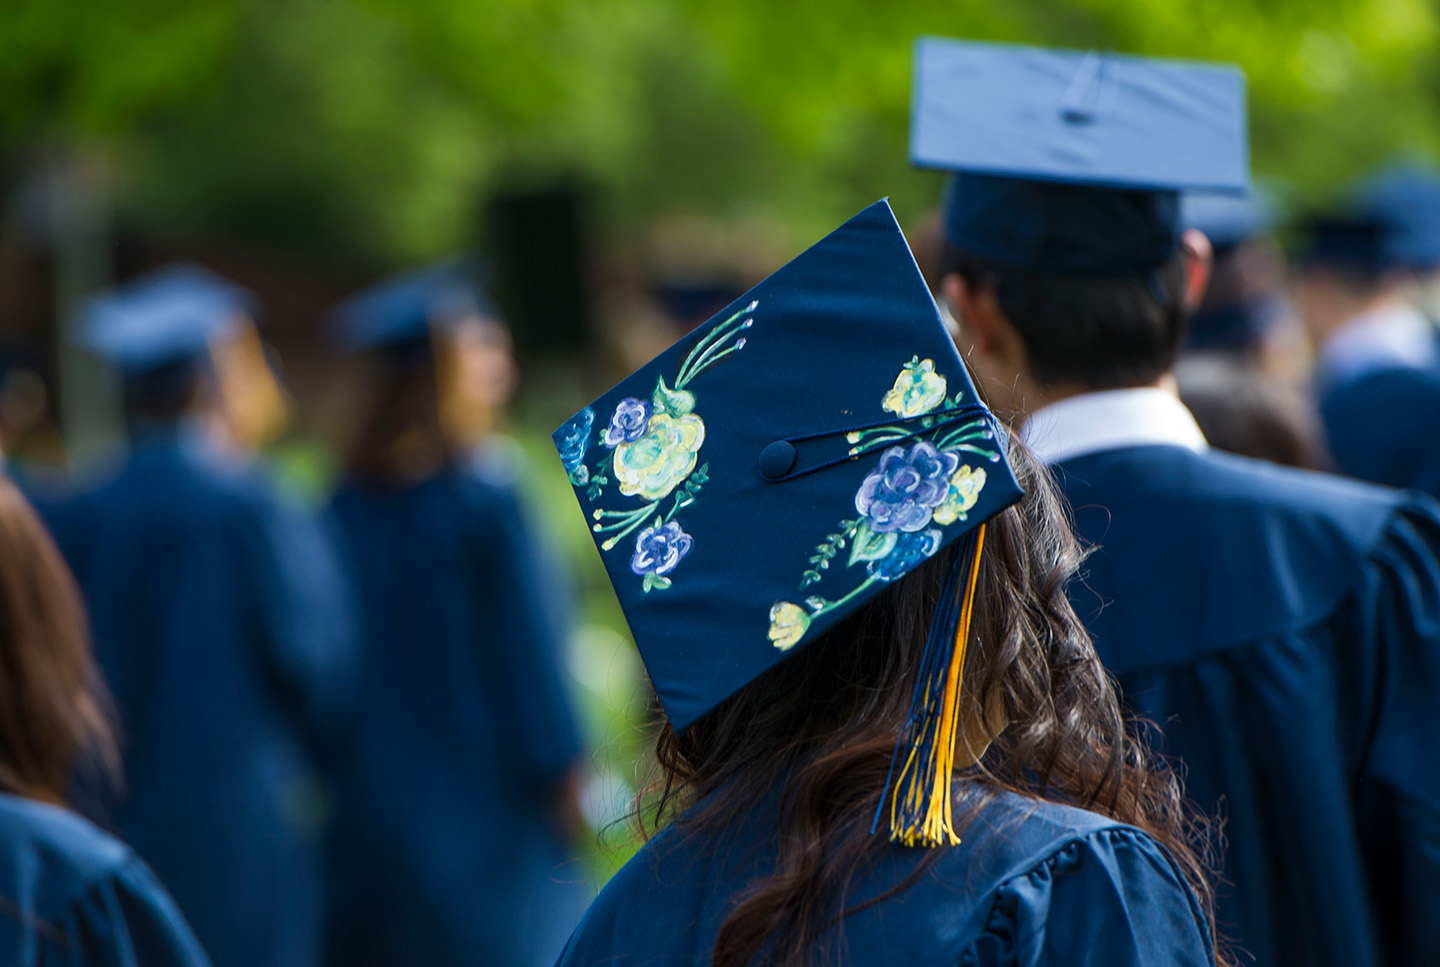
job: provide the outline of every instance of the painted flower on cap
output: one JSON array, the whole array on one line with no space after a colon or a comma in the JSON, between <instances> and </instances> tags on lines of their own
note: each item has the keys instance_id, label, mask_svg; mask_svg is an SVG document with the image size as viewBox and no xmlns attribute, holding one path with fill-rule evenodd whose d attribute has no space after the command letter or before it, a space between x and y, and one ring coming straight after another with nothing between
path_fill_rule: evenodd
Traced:
<instances>
[{"instance_id":1,"label":"painted flower on cap","mask_svg":"<svg viewBox=\"0 0 1440 967\"><path fill-rule=\"evenodd\" d=\"M557 436L557 446L562 464L573 480L583 474L588 480L588 473L583 461L587 451L591 432L595 419L593 411L587 407L575 415L562 426ZM577 483L584 484L586 479L577 479Z\"/></svg>"},{"instance_id":2,"label":"painted flower on cap","mask_svg":"<svg viewBox=\"0 0 1440 967\"><path fill-rule=\"evenodd\" d=\"M905 364L893 387L883 398L882 405L884 409L903 418L917 417L930 412L946 400L947 380L935 371L935 365L932 359L921 360L913 356L911 361Z\"/></svg>"},{"instance_id":3,"label":"painted flower on cap","mask_svg":"<svg viewBox=\"0 0 1440 967\"><path fill-rule=\"evenodd\" d=\"M770 609L770 622L769 639L778 650L786 651L793 647L808 631L811 619L809 613L798 605L787 602L778 602Z\"/></svg>"},{"instance_id":4,"label":"painted flower on cap","mask_svg":"<svg viewBox=\"0 0 1440 967\"><path fill-rule=\"evenodd\" d=\"M603 436L604 445L612 449L622 443L636 441L645 435L648 429L652 411L651 401L632 398L623 399L617 406L611 418L610 423Z\"/></svg>"},{"instance_id":5,"label":"painted flower on cap","mask_svg":"<svg viewBox=\"0 0 1440 967\"><path fill-rule=\"evenodd\" d=\"M655 525L646 528L638 534L630 565L632 572L645 577L645 591L655 587L664 588L670 586L667 576L689 552L693 546L693 538L683 530L679 522L671 521L663 523L657 518Z\"/></svg>"},{"instance_id":6,"label":"painted flower on cap","mask_svg":"<svg viewBox=\"0 0 1440 967\"><path fill-rule=\"evenodd\" d=\"M984 468L973 468L968 465L963 465L951 476L947 498L934 510L933 518L936 523L947 525L957 520L964 520L968 511L974 507L986 482L986 472Z\"/></svg>"},{"instance_id":7,"label":"painted flower on cap","mask_svg":"<svg viewBox=\"0 0 1440 967\"><path fill-rule=\"evenodd\" d=\"M898 580L934 554L940 546L943 533L936 527L916 533L900 533L890 553L880 559L870 561L867 565L868 573L879 580L888 581Z\"/></svg>"},{"instance_id":8,"label":"painted flower on cap","mask_svg":"<svg viewBox=\"0 0 1440 967\"><path fill-rule=\"evenodd\" d=\"M650 417L647 433L632 442L622 442L614 448L613 466L620 492L628 496L638 496L651 501L662 499L687 477L695 467L698 453L704 441L705 429L702 420L693 413L675 417L662 413L656 413Z\"/></svg>"},{"instance_id":9,"label":"painted flower on cap","mask_svg":"<svg viewBox=\"0 0 1440 967\"><path fill-rule=\"evenodd\" d=\"M929 441L919 441L907 449L902 446L892 447L883 453L875 469L865 478L855 498L855 507L865 518L871 530L877 533L905 532L910 533L922 530L931 522L934 510L948 497L951 477L961 462L955 453L940 451Z\"/></svg>"}]
</instances>

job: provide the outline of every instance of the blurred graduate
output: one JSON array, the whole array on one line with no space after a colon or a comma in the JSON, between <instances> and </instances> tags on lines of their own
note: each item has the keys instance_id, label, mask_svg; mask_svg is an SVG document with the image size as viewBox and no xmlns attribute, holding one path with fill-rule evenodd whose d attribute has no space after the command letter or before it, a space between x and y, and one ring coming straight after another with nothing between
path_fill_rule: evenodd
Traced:
<instances>
[{"instance_id":1,"label":"blurred graduate","mask_svg":"<svg viewBox=\"0 0 1440 967\"><path fill-rule=\"evenodd\" d=\"M94 628L97 652L120 711L127 783L117 802L96 802L97 815L148 859L174 895L219 967L311 965L319 961L323 923L321 843L323 804L313 761L317 744L344 713L355 671L353 620L338 562L318 523L280 497L253 451L280 427L285 408L252 321L252 301L241 289L197 267L175 266L139 279L88 304L82 326L90 348L115 364L123 381L130 450L123 462L71 498L46 509L53 530L79 581Z\"/></svg>"},{"instance_id":2,"label":"blurred graduate","mask_svg":"<svg viewBox=\"0 0 1440 967\"><path fill-rule=\"evenodd\" d=\"M1296 302L1318 348L1315 385L1329 449L1337 468L1346 475L1398 487L1410 487L1440 497L1440 328L1418 308L1415 301L1440 272L1440 172L1414 164L1395 164L1376 171L1351 188L1338 210L1305 224L1295 290Z\"/></svg>"},{"instance_id":3,"label":"blurred graduate","mask_svg":"<svg viewBox=\"0 0 1440 967\"><path fill-rule=\"evenodd\" d=\"M1306 334L1288 299L1285 257L1274 237L1275 205L1268 193L1257 187L1245 196L1192 191L1182 196L1182 226L1200 231L1213 249L1213 265L1203 298L1187 323L1185 340L1174 371L1181 398L1213 448L1293 466L1320 470L1326 463L1318 415L1308 388L1310 353Z\"/></svg>"},{"instance_id":4,"label":"blurred graduate","mask_svg":"<svg viewBox=\"0 0 1440 967\"><path fill-rule=\"evenodd\" d=\"M68 808L65 800L77 770L99 781L117 780L118 759L107 696L87 638L83 605L72 577L43 525L11 479L0 475L0 668L0 707L6 710L0 721L0 905L0 960L15 967L205 967L210 963L178 908L139 856Z\"/></svg>"},{"instance_id":5,"label":"blurred graduate","mask_svg":"<svg viewBox=\"0 0 1440 967\"><path fill-rule=\"evenodd\" d=\"M1224 845L1218 928L1257 963L1271 965L1405 965L1440 963L1440 782L1431 740L1440 728L1440 509L1431 500L1216 453L1176 396L1170 370L1208 273L1204 236L1182 232L1178 194L1185 189L1244 191L1248 184L1243 76L1227 67L935 40L920 43L911 157L920 165L954 171L947 193L948 272L942 285L962 328L960 343L992 404L1009 415L1035 453L1054 469L1092 553L1071 596L1130 707L1163 729L1163 752L1183 761L1188 793L1204 810L1224 813ZM1396 414L1364 412L1361 418L1380 421Z\"/></svg>"},{"instance_id":6,"label":"blurred graduate","mask_svg":"<svg viewBox=\"0 0 1440 967\"><path fill-rule=\"evenodd\" d=\"M568 593L524 520L518 478L493 437L496 411L514 380L507 335L471 278L462 258L382 285L337 309L333 322L343 348L370 356L372 389L333 509L344 533L348 561L366 620L367 659L358 721L333 765L338 811L332 852L333 934L329 961L337 967L424 964L550 964L582 909L582 877L567 861L568 840L578 831L577 768L583 751L562 667Z\"/></svg>"},{"instance_id":7,"label":"blurred graduate","mask_svg":"<svg viewBox=\"0 0 1440 967\"><path fill-rule=\"evenodd\" d=\"M1115 692L1064 592L1081 559L1053 484L980 402L888 205L880 201L860 213L582 411L555 432L556 446L663 707L654 798L642 802L642 822L663 826L601 892L559 962L566 967L639 967L846 964L1202 967L1216 963L1208 886L1174 776L1124 728Z\"/></svg>"}]
</instances>

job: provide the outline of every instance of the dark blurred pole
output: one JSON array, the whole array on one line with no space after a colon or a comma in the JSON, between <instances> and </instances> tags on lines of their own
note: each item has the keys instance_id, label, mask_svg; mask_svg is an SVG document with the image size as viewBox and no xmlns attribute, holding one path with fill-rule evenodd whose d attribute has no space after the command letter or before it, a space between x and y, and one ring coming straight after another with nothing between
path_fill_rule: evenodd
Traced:
<instances>
[{"instance_id":1,"label":"dark blurred pole","mask_svg":"<svg viewBox=\"0 0 1440 967\"><path fill-rule=\"evenodd\" d=\"M513 333L517 351L523 357L584 354L590 342L589 293L586 252L585 198L578 188L562 185L523 191L505 191L492 196L485 212L485 231L493 264L492 290Z\"/></svg>"},{"instance_id":2,"label":"dark blurred pole","mask_svg":"<svg viewBox=\"0 0 1440 967\"><path fill-rule=\"evenodd\" d=\"M35 177L36 198L52 255L56 351L61 424L72 463L79 468L100 460L118 443L121 419L117 385L104 363L78 348L77 311L85 298L107 287L113 279L113 252L109 171L103 160L79 150L60 148L44 152Z\"/></svg>"}]
</instances>

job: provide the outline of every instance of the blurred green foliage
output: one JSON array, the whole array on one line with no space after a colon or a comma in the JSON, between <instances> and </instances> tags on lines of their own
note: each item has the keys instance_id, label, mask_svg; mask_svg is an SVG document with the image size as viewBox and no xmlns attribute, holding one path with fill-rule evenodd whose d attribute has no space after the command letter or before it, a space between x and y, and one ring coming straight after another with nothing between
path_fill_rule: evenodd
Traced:
<instances>
[{"instance_id":1,"label":"blurred green foliage","mask_svg":"<svg viewBox=\"0 0 1440 967\"><path fill-rule=\"evenodd\" d=\"M313 0L14 0L0 7L0 147L13 151L38 143L99 145L117 160L120 213L139 224L223 230L289 246L350 253L384 264L439 255L471 240L485 189L535 179L576 176L597 187L609 223L622 226L677 212L724 217L762 205L804 240L880 195L888 194L904 218L931 205L939 182L907 168L906 143L911 41L922 33L1038 42L1240 62L1250 77L1255 170L1290 181L1303 193L1324 192L1366 165L1399 151L1440 155L1440 60L1434 57L1440 15L1429 0L899 0Z\"/></svg>"}]
</instances>

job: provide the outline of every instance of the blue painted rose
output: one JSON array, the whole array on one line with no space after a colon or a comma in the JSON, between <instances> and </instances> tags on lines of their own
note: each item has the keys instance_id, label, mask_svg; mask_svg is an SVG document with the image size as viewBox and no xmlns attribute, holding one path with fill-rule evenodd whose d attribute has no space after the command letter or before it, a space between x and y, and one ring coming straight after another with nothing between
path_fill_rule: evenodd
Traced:
<instances>
[{"instance_id":1,"label":"blue painted rose","mask_svg":"<svg viewBox=\"0 0 1440 967\"><path fill-rule=\"evenodd\" d=\"M557 435L557 448L563 465L567 472L573 475L580 467L588 449L589 440L595 417L593 411L587 407L564 424Z\"/></svg>"},{"instance_id":2,"label":"blue painted rose","mask_svg":"<svg viewBox=\"0 0 1440 967\"><path fill-rule=\"evenodd\" d=\"M960 465L957 454L940 451L929 441L921 441L908 448L897 446L885 451L874 470L866 477L855 499L856 508L866 519L871 529L877 533L905 532L912 533L923 530L931 521L934 510L945 501L950 489L950 478Z\"/></svg>"},{"instance_id":3,"label":"blue painted rose","mask_svg":"<svg viewBox=\"0 0 1440 967\"><path fill-rule=\"evenodd\" d=\"M603 441L606 446L612 449L622 443L633 442L644 436L648 429L652 410L652 402L632 397L624 399L618 404L604 435Z\"/></svg>"},{"instance_id":4,"label":"blue painted rose","mask_svg":"<svg viewBox=\"0 0 1440 967\"><path fill-rule=\"evenodd\" d=\"M684 532L678 522L672 521L657 527L649 527L641 531L637 538L631 562L632 571L638 575L652 574L662 576L668 574L693 547L693 538Z\"/></svg>"},{"instance_id":5,"label":"blue painted rose","mask_svg":"<svg viewBox=\"0 0 1440 967\"><path fill-rule=\"evenodd\" d=\"M867 570L873 577L885 581L898 580L934 554L939 547L942 539L942 531L933 528L915 533L900 533L891 552L883 558L868 562Z\"/></svg>"}]
</instances>

